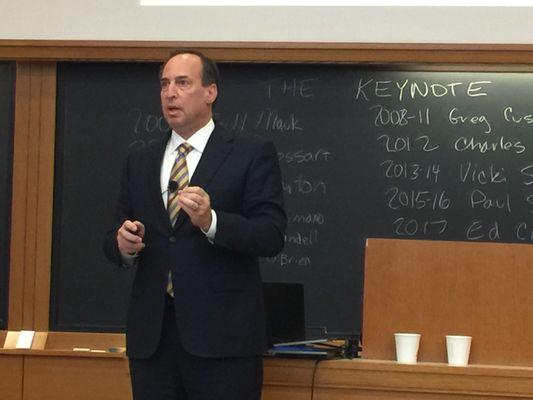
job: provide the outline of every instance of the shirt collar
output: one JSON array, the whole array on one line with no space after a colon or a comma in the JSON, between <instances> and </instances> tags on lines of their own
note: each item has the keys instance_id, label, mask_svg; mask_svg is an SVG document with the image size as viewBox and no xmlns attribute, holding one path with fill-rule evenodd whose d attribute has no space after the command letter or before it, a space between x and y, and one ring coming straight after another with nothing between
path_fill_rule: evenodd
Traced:
<instances>
[{"instance_id":1,"label":"shirt collar","mask_svg":"<svg viewBox=\"0 0 533 400\"><path fill-rule=\"evenodd\" d=\"M215 127L213 119L210 119L208 123L193 134L186 142L190 144L193 148L202 154L210 137ZM168 148L173 151L177 149L177 147L185 141L177 132L173 131L172 132L170 139Z\"/></svg>"}]
</instances>

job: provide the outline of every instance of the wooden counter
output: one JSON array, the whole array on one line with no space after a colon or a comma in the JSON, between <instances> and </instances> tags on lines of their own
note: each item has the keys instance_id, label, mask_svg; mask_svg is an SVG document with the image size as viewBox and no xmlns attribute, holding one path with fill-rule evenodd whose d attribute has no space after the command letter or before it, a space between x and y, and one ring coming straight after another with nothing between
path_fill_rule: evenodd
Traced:
<instances>
[{"instance_id":1,"label":"wooden counter","mask_svg":"<svg viewBox=\"0 0 533 400\"><path fill-rule=\"evenodd\" d=\"M321 361L293 359L265 358L263 400L465 400L505 400L533 398L533 368L519 367L472 365L465 368L453 367L439 363L421 363L417 365L399 365L392 361L348 360L335 360ZM122 354L76 352L66 351L0 350L0 399L5 400L101 400L131 400L131 395L127 358Z\"/></svg>"}]
</instances>

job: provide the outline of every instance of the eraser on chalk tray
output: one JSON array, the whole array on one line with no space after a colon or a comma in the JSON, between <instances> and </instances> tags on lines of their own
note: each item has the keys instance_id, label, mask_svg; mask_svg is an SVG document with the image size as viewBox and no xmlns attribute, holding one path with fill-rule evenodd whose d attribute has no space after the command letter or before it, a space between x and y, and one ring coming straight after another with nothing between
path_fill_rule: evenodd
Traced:
<instances>
[{"instance_id":1,"label":"eraser on chalk tray","mask_svg":"<svg viewBox=\"0 0 533 400\"><path fill-rule=\"evenodd\" d=\"M118 353L125 352L125 347L110 347L109 349L108 347L108 352L113 353Z\"/></svg>"}]
</instances>

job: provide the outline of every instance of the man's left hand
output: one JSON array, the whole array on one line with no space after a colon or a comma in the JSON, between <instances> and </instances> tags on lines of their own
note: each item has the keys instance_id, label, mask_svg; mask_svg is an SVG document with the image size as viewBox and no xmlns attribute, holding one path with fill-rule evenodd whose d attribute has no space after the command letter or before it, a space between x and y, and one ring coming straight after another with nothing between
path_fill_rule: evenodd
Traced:
<instances>
[{"instance_id":1,"label":"man's left hand","mask_svg":"<svg viewBox=\"0 0 533 400\"><path fill-rule=\"evenodd\" d=\"M200 187L196 186L188 186L178 192L178 196L177 199L180 206L189 216L193 224L205 232L209 229L212 221L210 198L208 194Z\"/></svg>"}]
</instances>

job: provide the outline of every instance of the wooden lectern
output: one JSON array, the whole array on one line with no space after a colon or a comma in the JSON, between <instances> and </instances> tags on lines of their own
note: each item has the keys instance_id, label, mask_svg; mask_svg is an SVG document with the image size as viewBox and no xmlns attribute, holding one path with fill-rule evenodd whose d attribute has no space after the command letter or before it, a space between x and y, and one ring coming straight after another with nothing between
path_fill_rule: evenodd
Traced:
<instances>
[{"instance_id":1,"label":"wooden lectern","mask_svg":"<svg viewBox=\"0 0 533 400\"><path fill-rule=\"evenodd\" d=\"M470 358L470 364L508 365L513 366L533 366L533 246L521 244L480 243L381 239L369 239L366 246L365 257L364 304L363 317L363 359L395 360L394 332L414 332L422 334L418 359L423 362L446 362L445 334L469 335L473 337Z\"/></svg>"}]
</instances>

